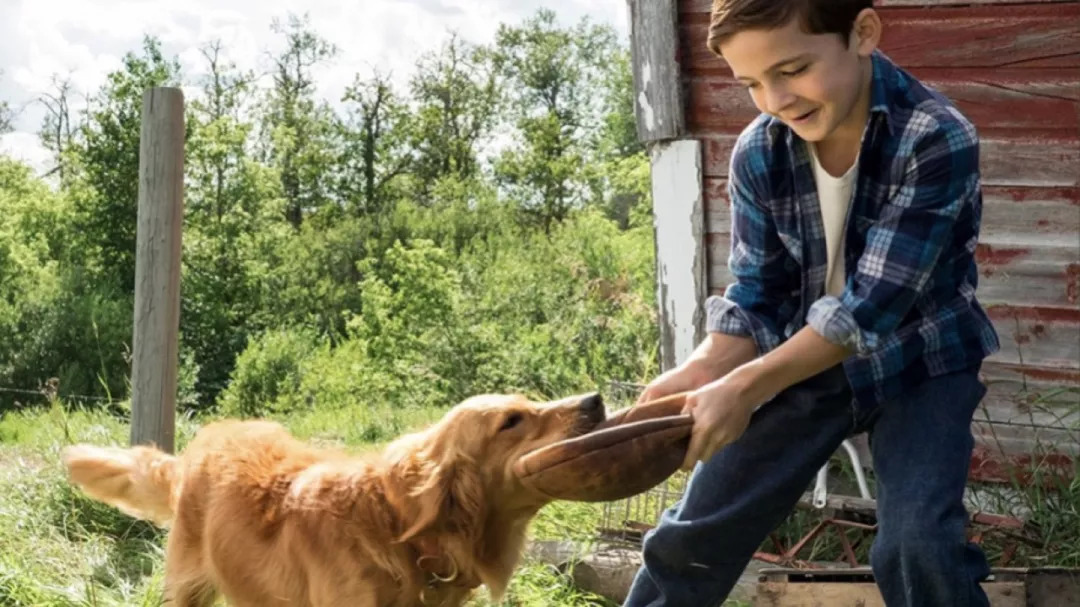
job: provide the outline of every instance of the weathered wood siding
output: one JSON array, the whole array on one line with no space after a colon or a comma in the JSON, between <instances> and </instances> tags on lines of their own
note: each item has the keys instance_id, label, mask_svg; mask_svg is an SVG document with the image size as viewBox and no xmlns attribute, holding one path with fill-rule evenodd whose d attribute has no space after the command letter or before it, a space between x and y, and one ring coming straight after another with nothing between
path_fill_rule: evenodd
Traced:
<instances>
[{"instance_id":1,"label":"weathered wood siding","mask_svg":"<svg viewBox=\"0 0 1080 607\"><path fill-rule=\"evenodd\" d=\"M1050 457L1047 464L1071 467L1068 457L1077 454L1080 431L1080 1L1050 1L1026 3L888 0L877 3L886 27L881 49L920 79L948 95L975 124L981 135L981 168L984 186L984 218L978 255L981 275L978 294L999 332L1004 347L983 368L990 389L975 427L979 441L972 468L975 478L1003 478L1002 453L1014 461L1025 461L1045 447L1064 455ZM679 0L679 48L687 137L701 140L708 283L709 292L721 293L731 279L726 266L730 241L730 219L725 187L729 156L735 136L757 113L746 91L734 81L726 64L706 48L710 0Z\"/></svg>"}]
</instances>

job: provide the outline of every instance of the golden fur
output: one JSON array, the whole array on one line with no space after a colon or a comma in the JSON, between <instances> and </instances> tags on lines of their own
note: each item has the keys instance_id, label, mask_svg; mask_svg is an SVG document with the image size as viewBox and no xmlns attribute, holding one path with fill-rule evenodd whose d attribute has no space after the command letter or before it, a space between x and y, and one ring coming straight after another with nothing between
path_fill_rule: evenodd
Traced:
<instances>
[{"instance_id":1,"label":"golden fur","mask_svg":"<svg viewBox=\"0 0 1080 607\"><path fill-rule=\"evenodd\" d=\"M462 605L475 587L484 584L495 597L501 596L517 563L529 521L548 500L526 489L509 470L515 460L528 451L591 430L605 416L598 396L578 397L552 403L533 403L520 396L486 395L467 399L426 430L399 438L381 453L363 457L312 447L297 440L278 424L265 421L223 421L204 426L179 457L146 447L128 449L75 445L62 455L72 481L91 497L170 528L167 544L165 590L168 604L183 607L211 606L220 592L233 606L404 607Z\"/></svg>"}]
</instances>

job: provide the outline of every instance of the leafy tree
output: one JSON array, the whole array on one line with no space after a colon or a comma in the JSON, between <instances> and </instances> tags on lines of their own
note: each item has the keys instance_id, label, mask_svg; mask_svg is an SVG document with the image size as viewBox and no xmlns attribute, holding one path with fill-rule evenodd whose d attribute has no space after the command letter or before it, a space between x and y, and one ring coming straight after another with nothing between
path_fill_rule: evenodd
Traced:
<instances>
[{"instance_id":1,"label":"leafy tree","mask_svg":"<svg viewBox=\"0 0 1080 607\"><path fill-rule=\"evenodd\" d=\"M310 27L309 18L290 15L286 23L274 19L272 31L285 39L285 49L273 59L273 85L266 100L263 128L264 159L278 171L285 204L284 214L290 224L298 230L306 216L324 207L329 201L327 166L333 162L334 115L327 105L316 100L313 69L333 58L337 52L336 47L319 37Z\"/></svg>"},{"instance_id":2,"label":"leafy tree","mask_svg":"<svg viewBox=\"0 0 1080 607\"><path fill-rule=\"evenodd\" d=\"M70 201L65 197L54 193L23 164L0 157L0 384L33 390L55 376L63 393L124 395L126 372L125 347L131 333L131 309L119 298L109 298L93 291L94 282L86 277L81 268L63 260L76 257L78 251L70 252L73 231ZM12 397L4 393L0 409L12 405ZM20 396L22 402L35 402L32 397Z\"/></svg>"},{"instance_id":3,"label":"leafy tree","mask_svg":"<svg viewBox=\"0 0 1080 607\"><path fill-rule=\"evenodd\" d=\"M411 116L405 103L393 89L387 75L376 73L367 80L356 79L344 94L348 115L339 128L343 144L337 174L338 196L355 216L380 215L390 207L400 188L396 184L414 165L408 142Z\"/></svg>"},{"instance_id":4,"label":"leafy tree","mask_svg":"<svg viewBox=\"0 0 1080 607\"><path fill-rule=\"evenodd\" d=\"M456 36L419 60L404 88L395 88L384 72L357 78L345 93L340 114L316 96L316 74L337 52L299 16L272 25L282 44L266 82L230 63L220 41L202 48L206 77L188 86L179 401L182 408L219 406L237 414L287 414L299 408L378 406L445 406L473 392L519 390L541 396L558 396L614 379L643 379L656 360L651 229L648 220L648 164L635 132L628 53L608 28L588 24L560 27L551 11L541 11L521 24L501 26L494 45L477 47ZM55 191L18 163L0 161L0 381L31 388L56 376L62 392L126 397L130 350L140 114L143 93L147 87L181 84L177 63L163 57L156 39L147 38L139 52L130 53L81 112L69 83L58 79L41 99L48 113L39 135L55 156ZM399 430L373 421L365 418L373 440Z\"/></svg>"},{"instance_id":5,"label":"leafy tree","mask_svg":"<svg viewBox=\"0 0 1080 607\"><path fill-rule=\"evenodd\" d=\"M13 117L8 102L5 100L0 100L0 135L9 132L13 129ZM4 72L0 71L0 76L2 76Z\"/></svg>"},{"instance_id":6,"label":"leafy tree","mask_svg":"<svg viewBox=\"0 0 1080 607\"><path fill-rule=\"evenodd\" d=\"M490 137L498 114L501 91L491 52L487 49L470 44L454 34L439 51L425 54L417 64L417 70L410 83L411 93L416 105L416 116L411 144L417 158L411 170L414 178L414 199L428 202L434 186L440 179L451 177L459 181L467 181L479 175L480 165L478 158L479 147Z\"/></svg>"},{"instance_id":7,"label":"leafy tree","mask_svg":"<svg viewBox=\"0 0 1080 607\"><path fill-rule=\"evenodd\" d=\"M191 351L191 363L198 368L194 394L204 404L210 403L225 386L237 356L261 324L265 251L274 248L281 236L276 228L283 224L279 187L275 174L252 158L251 147L255 125L251 120L254 74L237 70L236 66L223 58L221 42L212 42L201 49L208 72L201 84L201 93L188 103L188 123L190 134L186 147L185 225L183 243L183 293L181 315L182 347Z\"/></svg>"},{"instance_id":8,"label":"leafy tree","mask_svg":"<svg viewBox=\"0 0 1080 607\"><path fill-rule=\"evenodd\" d=\"M612 59L603 75L603 91L602 121L592 145L596 159L586 170L592 190L592 201L600 207L625 230L634 221L651 221L651 204L649 162L643 145L637 137L630 49L622 48L613 54Z\"/></svg>"},{"instance_id":9,"label":"leafy tree","mask_svg":"<svg viewBox=\"0 0 1080 607\"><path fill-rule=\"evenodd\" d=\"M106 83L92 101L87 120L80 137L72 143L74 158L80 166L82 183L75 193L77 232L80 236L82 252L89 262L96 262L93 272L100 276L106 285L124 293L132 293L134 284L138 190L138 176L141 115L144 92L151 87L177 85L180 75L178 62L165 59L156 39L148 37L144 39L142 56L128 52L123 59L123 68L109 74Z\"/></svg>"},{"instance_id":10,"label":"leafy tree","mask_svg":"<svg viewBox=\"0 0 1080 607\"><path fill-rule=\"evenodd\" d=\"M513 145L503 150L495 165L496 175L531 218L548 233L554 223L563 221L572 209L587 203L589 191L585 169L592 156L590 145L601 123L605 69L612 61L617 47L614 31L609 27L593 25L586 20L571 28L559 27L554 11L542 9L519 26L500 25L496 35L495 60L507 82L511 119L516 132Z\"/></svg>"},{"instance_id":11,"label":"leafy tree","mask_svg":"<svg viewBox=\"0 0 1080 607\"><path fill-rule=\"evenodd\" d=\"M70 162L69 153L79 133L79 127L72 125L71 97L72 87L70 79L59 79L54 76L52 82L53 90L42 94L38 99L45 107L47 112L39 132L40 141L45 148L52 152L55 166L48 171L47 175L57 174L60 183L64 184L70 175L67 169Z\"/></svg>"}]
</instances>

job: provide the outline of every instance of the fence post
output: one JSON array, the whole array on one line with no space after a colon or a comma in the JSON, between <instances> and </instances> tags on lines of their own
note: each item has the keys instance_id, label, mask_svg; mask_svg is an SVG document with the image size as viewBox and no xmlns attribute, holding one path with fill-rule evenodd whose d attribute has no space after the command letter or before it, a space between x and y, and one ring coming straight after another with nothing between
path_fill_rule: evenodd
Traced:
<instances>
[{"instance_id":1,"label":"fence post","mask_svg":"<svg viewBox=\"0 0 1080 607\"><path fill-rule=\"evenodd\" d=\"M181 88L155 87L144 91L140 137L132 376L132 411L131 444L152 444L170 453L174 451L175 411L177 384L184 162L184 100Z\"/></svg>"}]
</instances>

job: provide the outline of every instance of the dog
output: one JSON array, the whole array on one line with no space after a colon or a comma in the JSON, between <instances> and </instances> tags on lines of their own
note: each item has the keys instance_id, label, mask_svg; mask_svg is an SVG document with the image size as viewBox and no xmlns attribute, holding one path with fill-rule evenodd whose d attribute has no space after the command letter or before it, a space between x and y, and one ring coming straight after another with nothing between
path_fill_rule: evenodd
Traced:
<instances>
[{"instance_id":1,"label":"dog","mask_svg":"<svg viewBox=\"0 0 1080 607\"><path fill-rule=\"evenodd\" d=\"M380 452L360 455L313 447L294 438L279 424L268 421L221 420L203 427L177 457L147 446L124 448L77 445L65 448L61 456L71 482L92 498L112 505L128 514L168 528L164 580L166 603L178 607L210 607L221 594L235 607L382 607L461 606L481 584L497 599L501 598L518 563L530 520L551 500L526 488L510 470L517 458L533 450L590 432L607 417L600 395L591 394L541 404L516 395L479 395L460 402L430 427L398 438Z\"/></svg>"}]
</instances>

